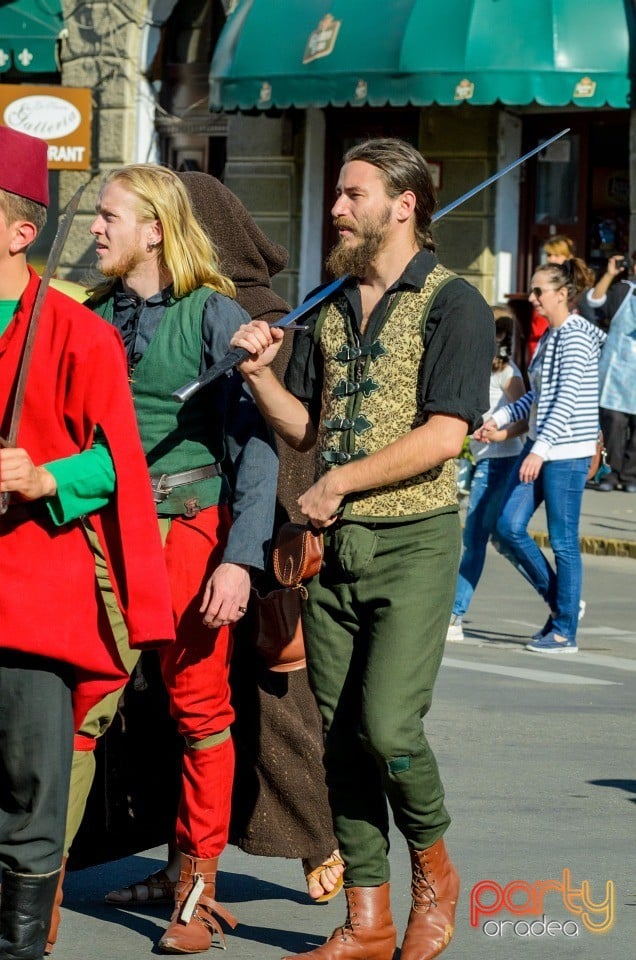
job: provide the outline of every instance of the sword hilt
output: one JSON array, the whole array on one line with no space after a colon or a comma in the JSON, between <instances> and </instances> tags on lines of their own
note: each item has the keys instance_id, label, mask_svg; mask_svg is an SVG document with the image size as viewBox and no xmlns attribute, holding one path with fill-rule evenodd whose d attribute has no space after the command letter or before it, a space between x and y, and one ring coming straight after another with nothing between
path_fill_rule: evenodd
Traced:
<instances>
[{"instance_id":1,"label":"sword hilt","mask_svg":"<svg viewBox=\"0 0 636 960\"><path fill-rule=\"evenodd\" d=\"M217 379L224 374L230 372L233 368L246 359L250 358L251 354L245 348L237 347L231 350L217 363L212 366L202 373L199 377L173 392L172 398L180 402L184 402L197 392L203 387Z\"/></svg>"}]
</instances>

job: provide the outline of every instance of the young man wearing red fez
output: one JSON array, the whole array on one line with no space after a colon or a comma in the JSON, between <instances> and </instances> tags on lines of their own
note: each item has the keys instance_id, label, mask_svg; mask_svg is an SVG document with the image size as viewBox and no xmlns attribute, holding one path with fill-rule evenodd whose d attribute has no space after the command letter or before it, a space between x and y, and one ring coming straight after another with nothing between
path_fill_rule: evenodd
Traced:
<instances>
[{"instance_id":1,"label":"young man wearing red fez","mask_svg":"<svg viewBox=\"0 0 636 960\"><path fill-rule=\"evenodd\" d=\"M166 576L145 461L136 426L121 338L108 324L62 293L49 290L39 319L15 448L0 443L0 492L9 496L8 509L0 518L0 864L3 873L0 903L0 957L4 960L38 960L42 957L61 865L74 732L91 706L122 683L126 676L96 590L95 543L103 555L127 625L131 646L146 648L174 639ZM16 383L28 326L40 280L27 263L27 251L45 222L48 203L47 147L46 142L0 126L0 435L6 440L11 423Z\"/></svg>"}]
</instances>

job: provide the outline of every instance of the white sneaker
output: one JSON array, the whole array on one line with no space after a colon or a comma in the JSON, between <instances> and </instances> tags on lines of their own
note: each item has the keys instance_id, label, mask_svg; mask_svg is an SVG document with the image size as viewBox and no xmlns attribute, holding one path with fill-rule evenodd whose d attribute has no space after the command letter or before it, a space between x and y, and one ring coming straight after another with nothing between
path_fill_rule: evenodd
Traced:
<instances>
[{"instance_id":1,"label":"white sneaker","mask_svg":"<svg viewBox=\"0 0 636 960\"><path fill-rule=\"evenodd\" d=\"M446 640L449 642L462 642L464 639L461 617L453 614L447 632Z\"/></svg>"}]
</instances>

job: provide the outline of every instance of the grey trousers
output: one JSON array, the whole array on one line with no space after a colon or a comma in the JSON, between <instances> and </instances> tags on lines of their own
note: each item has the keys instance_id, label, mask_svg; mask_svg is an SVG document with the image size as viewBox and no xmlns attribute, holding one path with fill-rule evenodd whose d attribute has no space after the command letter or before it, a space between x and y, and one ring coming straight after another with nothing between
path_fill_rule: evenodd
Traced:
<instances>
[{"instance_id":1,"label":"grey trousers","mask_svg":"<svg viewBox=\"0 0 636 960\"><path fill-rule=\"evenodd\" d=\"M48 874L61 868L74 732L72 705L73 670L68 665L47 658L3 650L0 654L0 866L21 874Z\"/></svg>"}]
</instances>

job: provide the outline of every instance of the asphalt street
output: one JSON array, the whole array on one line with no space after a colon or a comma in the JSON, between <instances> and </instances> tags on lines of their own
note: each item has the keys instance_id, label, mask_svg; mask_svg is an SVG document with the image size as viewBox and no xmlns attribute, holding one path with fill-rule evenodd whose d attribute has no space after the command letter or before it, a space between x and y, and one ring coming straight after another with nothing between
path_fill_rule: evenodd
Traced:
<instances>
[{"instance_id":1,"label":"asphalt street","mask_svg":"<svg viewBox=\"0 0 636 960\"><path fill-rule=\"evenodd\" d=\"M614 557L584 556L587 613L579 628L580 654L543 656L526 652L523 644L546 617L543 605L509 563L490 550L486 570L465 623L466 642L448 645L426 728L441 767L453 822L446 838L462 879L455 938L442 956L447 960L575 960L630 960L636 955L636 763L634 706L636 702L636 625L634 621L634 560ZM239 917L240 925L227 938L229 960L271 960L316 946L344 917L343 895L324 905L313 905L306 896L300 862L250 857L231 847L223 857L217 892L220 901ZM125 860L71 873L67 879L63 921L55 956L61 960L138 960L157 955L154 945L168 922L169 907L119 909L103 904L103 894L117 885L141 878L162 865L164 850L159 848ZM391 852L393 904L400 938L409 908L409 870L405 844L396 832ZM221 956L216 945L205 957Z\"/></svg>"}]
</instances>

